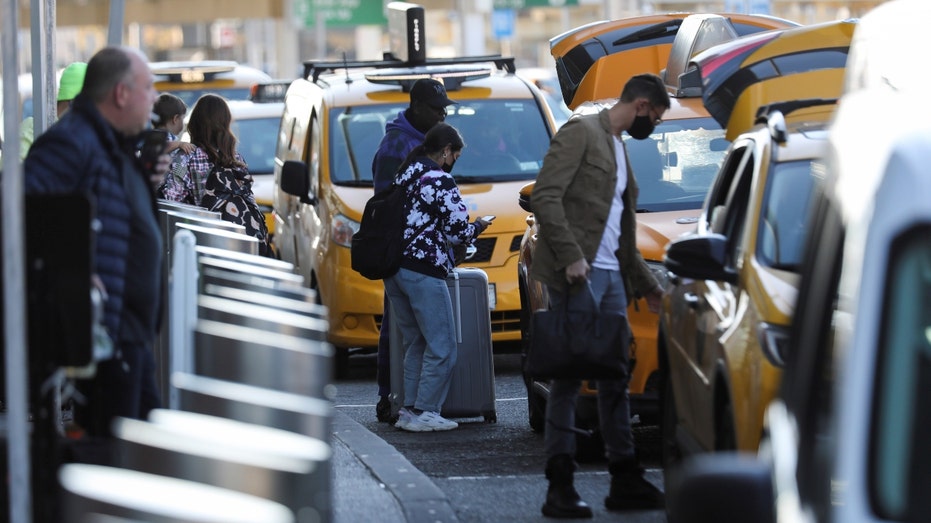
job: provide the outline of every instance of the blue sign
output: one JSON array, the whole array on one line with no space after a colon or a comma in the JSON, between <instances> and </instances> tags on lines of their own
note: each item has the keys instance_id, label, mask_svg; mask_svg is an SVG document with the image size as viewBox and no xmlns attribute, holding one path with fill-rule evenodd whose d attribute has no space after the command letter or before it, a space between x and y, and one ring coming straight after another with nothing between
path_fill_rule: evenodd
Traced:
<instances>
[{"instance_id":1,"label":"blue sign","mask_svg":"<svg viewBox=\"0 0 931 523\"><path fill-rule=\"evenodd\" d=\"M756 14L771 14L771 0L725 0L725 12Z\"/></svg>"},{"instance_id":2,"label":"blue sign","mask_svg":"<svg viewBox=\"0 0 931 523\"><path fill-rule=\"evenodd\" d=\"M514 9L493 9L491 18L494 36L498 40L511 38L513 36L516 19L516 13Z\"/></svg>"}]
</instances>

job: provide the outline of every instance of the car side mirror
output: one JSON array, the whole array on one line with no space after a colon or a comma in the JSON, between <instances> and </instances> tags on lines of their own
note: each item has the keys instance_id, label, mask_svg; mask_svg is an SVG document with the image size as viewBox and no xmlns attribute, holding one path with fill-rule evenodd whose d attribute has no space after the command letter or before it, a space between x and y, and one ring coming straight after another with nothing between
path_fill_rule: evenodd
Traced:
<instances>
[{"instance_id":1,"label":"car side mirror","mask_svg":"<svg viewBox=\"0 0 931 523\"><path fill-rule=\"evenodd\" d=\"M730 283L737 283L737 273L726 265L727 253L727 238L719 233L687 236L673 241L667 247L664 260L664 265L677 276L693 279L723 281Z\"/></svg>"},{"instance_id":2,"label":"car side mirror","mask_svg":"<svg viewBox=\"0 0 931 523\"><path fill-rule=\"evenodd\" d=\"M532 182L521 187L519 191L519 195L518 202L519 206L524 210L528 212L532 212L531 201L531 195L535 184Z\"/></svg>"},{"instance_id":3,"label":"car side mirror","mask_svg":"<svg viewBox=\"0 0 931 523\"><path fill-rule=\"evenodd\" d=\"M754 455L730 452L698 455L686 459L681 468L666 487L667 513L669 521L684 523L727 522L732 523L775 523L775 503L771 468Z\"/></svg>"},{"instance_id":4,"label":"car side mirror","mask_svg":"<svg viewBox=\"0 0 931 523\"><path fill-rule=\"evenodd\" d=\"M282 167L280 185L282 190L288 194L299 197L301 203L315 205L317 202L315 195L311 193L309 172L306 163L299 161L285 161Z\"/></svg>"}]
</instances>

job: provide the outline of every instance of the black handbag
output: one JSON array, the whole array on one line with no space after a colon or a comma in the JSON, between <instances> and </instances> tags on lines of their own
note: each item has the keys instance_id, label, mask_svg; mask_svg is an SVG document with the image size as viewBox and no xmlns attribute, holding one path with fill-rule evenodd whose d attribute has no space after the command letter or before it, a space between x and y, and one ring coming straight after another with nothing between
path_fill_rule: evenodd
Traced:
<instances>
[{"instance_id":1,"label":"black handbag","mask_svg":"<svg viewBox=\"0 0 931 523\"><path fill-rule=\"evenodd\" d=\"M530 377L538 379L621 379L628 373L628 352L632 334L625 314L616 313L601 313L589 286L584 288L568 294L562 304L557 309L534 311L532 322L530 346L525 365L525 371Z\"/></svg>"}]
</instances>

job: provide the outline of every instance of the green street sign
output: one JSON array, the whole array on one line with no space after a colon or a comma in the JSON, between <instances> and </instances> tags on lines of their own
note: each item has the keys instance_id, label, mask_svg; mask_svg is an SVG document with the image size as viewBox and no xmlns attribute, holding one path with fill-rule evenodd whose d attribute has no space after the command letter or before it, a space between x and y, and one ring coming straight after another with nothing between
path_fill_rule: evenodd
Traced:
<instances>
[{"instance_id":1,"label":"green street sign","mask_svg":"<svg viewBox=\"0 0 931 523\"><path fill-rule=\"evenodd\" d=\"M317 16L322 17L326 27L345 27L361 25L387 25L387 20L384 13L384 6L382 1L374 0L303 0L294 4L296 14L304 23L307 28L316 28Z\"/></svg>"}]
</instances>

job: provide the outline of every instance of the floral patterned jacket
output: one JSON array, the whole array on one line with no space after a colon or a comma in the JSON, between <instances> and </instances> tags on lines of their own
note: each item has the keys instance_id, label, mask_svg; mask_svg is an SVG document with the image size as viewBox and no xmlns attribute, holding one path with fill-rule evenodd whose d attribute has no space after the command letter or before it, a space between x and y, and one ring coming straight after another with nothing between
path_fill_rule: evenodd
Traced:
<instances>
[{"instance_id":1,"label":"floral patterned jacket","mask_svg":"<svg viewBox=\"0 0 931 523\"><path fill-rule=\"evenodd\" d=\"M468 211L453 177L428 158L422 157L415 159L407 169L397 175L394 183L405 188L408 196L405 206L406 222L404 230L404 241L408 242L404 250L401 267L434 277L445 278L454 265L452 246L471 243L482 230L470 222Z\"/></svg>"}]
</instances>

